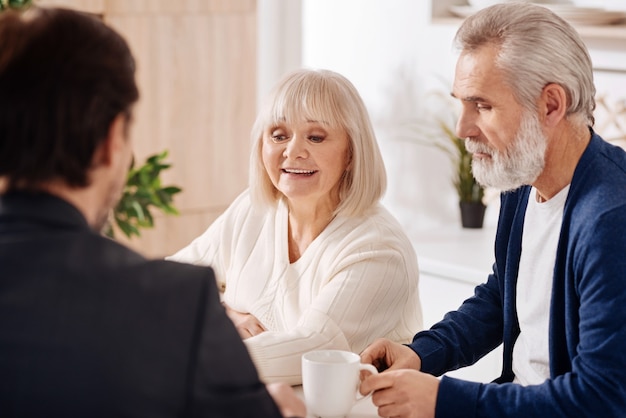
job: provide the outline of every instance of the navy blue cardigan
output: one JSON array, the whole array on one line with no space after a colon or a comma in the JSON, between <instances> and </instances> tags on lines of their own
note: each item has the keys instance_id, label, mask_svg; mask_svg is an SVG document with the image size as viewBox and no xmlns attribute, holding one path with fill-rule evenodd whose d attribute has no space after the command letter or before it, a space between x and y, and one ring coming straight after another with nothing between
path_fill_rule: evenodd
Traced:
<instances>
[{"instance_id":1,"label":"navy blue cardigan","mask_svg":"<svg viewBox=\"0 0 626 418\"><path fill-rule=\"evenodd\" d=\"M626 152L607 143L594 133L576 168L565 205L554 271L550 313L549 336L550 379L539 385L524 387L513 383L512 360L513 345L519 333L515 295L524 217L530 190L528 186L502 195L495 245L495 263L486 283L476 287L474 296L464 302L457 311L449 313L429 330L417 334L409 346L421 356L423 371L436 375L472 364L503 342L503 374L493 383L475 383L444 376L441 381L436 407L436 417L626 417Z\"/></svg>"}]
</instances>

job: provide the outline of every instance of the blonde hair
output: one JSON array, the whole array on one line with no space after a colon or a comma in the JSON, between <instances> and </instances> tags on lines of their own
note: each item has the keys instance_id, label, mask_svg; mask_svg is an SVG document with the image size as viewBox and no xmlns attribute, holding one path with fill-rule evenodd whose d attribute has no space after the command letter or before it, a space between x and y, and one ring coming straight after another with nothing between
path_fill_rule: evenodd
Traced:
<instances>
[{"instance_id":1,"label":"blonde hair","mask_svg":"<svg viewBox=\"0 0 626 418\"><path fill-rule=\"evenodd\" d=\"M342 178L339 193L340 202L334 213L349 216L361 216L379 201L385 192L386 184L386 174L384 164L367 110L358 92L351 82L340 74L327 70L317 70L301 69L286 75L273 90L258 115L251 132L252 150L250 158L250 187L253 204L274 204L283 196L272 183L265 169L262 159L262 149L263 135L265 130L281 121L288 123L299 120L325 120L330 126L343 128L349 137L350 167Z\"/></svg>"}]
</instances>

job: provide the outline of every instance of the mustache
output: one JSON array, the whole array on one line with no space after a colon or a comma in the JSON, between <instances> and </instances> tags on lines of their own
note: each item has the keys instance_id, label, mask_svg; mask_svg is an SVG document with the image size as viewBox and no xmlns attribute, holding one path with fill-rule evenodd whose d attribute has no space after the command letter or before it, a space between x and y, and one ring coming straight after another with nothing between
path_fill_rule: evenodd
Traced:
<instances>
[{"instance_id":1,"label":"mustache","mask_svg":"<svg viewBox=\"0 0 626 418\"><path fill-rule=\"evenodd\" d=\"M465 141L465 146L466 150L470 153L482 153L490 155L494 153L494 150L488 145L478 141L468 138Z\"/></svg>"}]
</instances>

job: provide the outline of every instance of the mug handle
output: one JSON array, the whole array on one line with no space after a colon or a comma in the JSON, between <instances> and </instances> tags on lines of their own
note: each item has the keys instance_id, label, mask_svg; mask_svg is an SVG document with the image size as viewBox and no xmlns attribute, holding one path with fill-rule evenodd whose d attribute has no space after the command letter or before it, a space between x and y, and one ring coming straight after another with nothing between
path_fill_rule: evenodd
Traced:
<instances>
[{"instance_id":1,"label":"mug handle","mask_svg":"<svg viewBox=\"0 0 626 418\"><path fill-rule=\"evenodd\" d=\"M360 363L359 368L360 371L364 371L362 370L368 371L372 374L377 374L379 373L377 369L372 364L368 364ZM372 392L371 392L366 395L361 395L357 386L357 401L364 399L371 396Z\"/></svg>"}]
</instances>

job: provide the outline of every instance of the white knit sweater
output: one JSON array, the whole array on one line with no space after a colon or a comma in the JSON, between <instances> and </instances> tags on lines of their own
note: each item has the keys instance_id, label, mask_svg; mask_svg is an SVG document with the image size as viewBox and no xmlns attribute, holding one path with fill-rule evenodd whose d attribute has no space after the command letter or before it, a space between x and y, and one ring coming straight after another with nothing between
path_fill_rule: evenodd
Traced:
<instances>
[{"instance_id":1,"label":"white knit sweater","mask_svg":"<svg viewBox=\"0 0 626 418\"><path fill-rule=\"evenodd\" d=\"M244 340L263 380L267 382L281 381L293 384L301 384L301 355L310 350L328 348L349 350L358 353L376 338L385 337L398 342L409 342L412 336L422 328L422 316L418 290L418 267L414 249L400 226L387 210L379 205L366 217L358 218L336 217L309 246L298 261L290 264L288 253L288 208L281 201L274 210L252 208L247 190L198 238L169 259L213 266L218 281L226 284L223 300L235 310L251 313L261 321L268 331Z\"/></svg>"}]
</instances>

